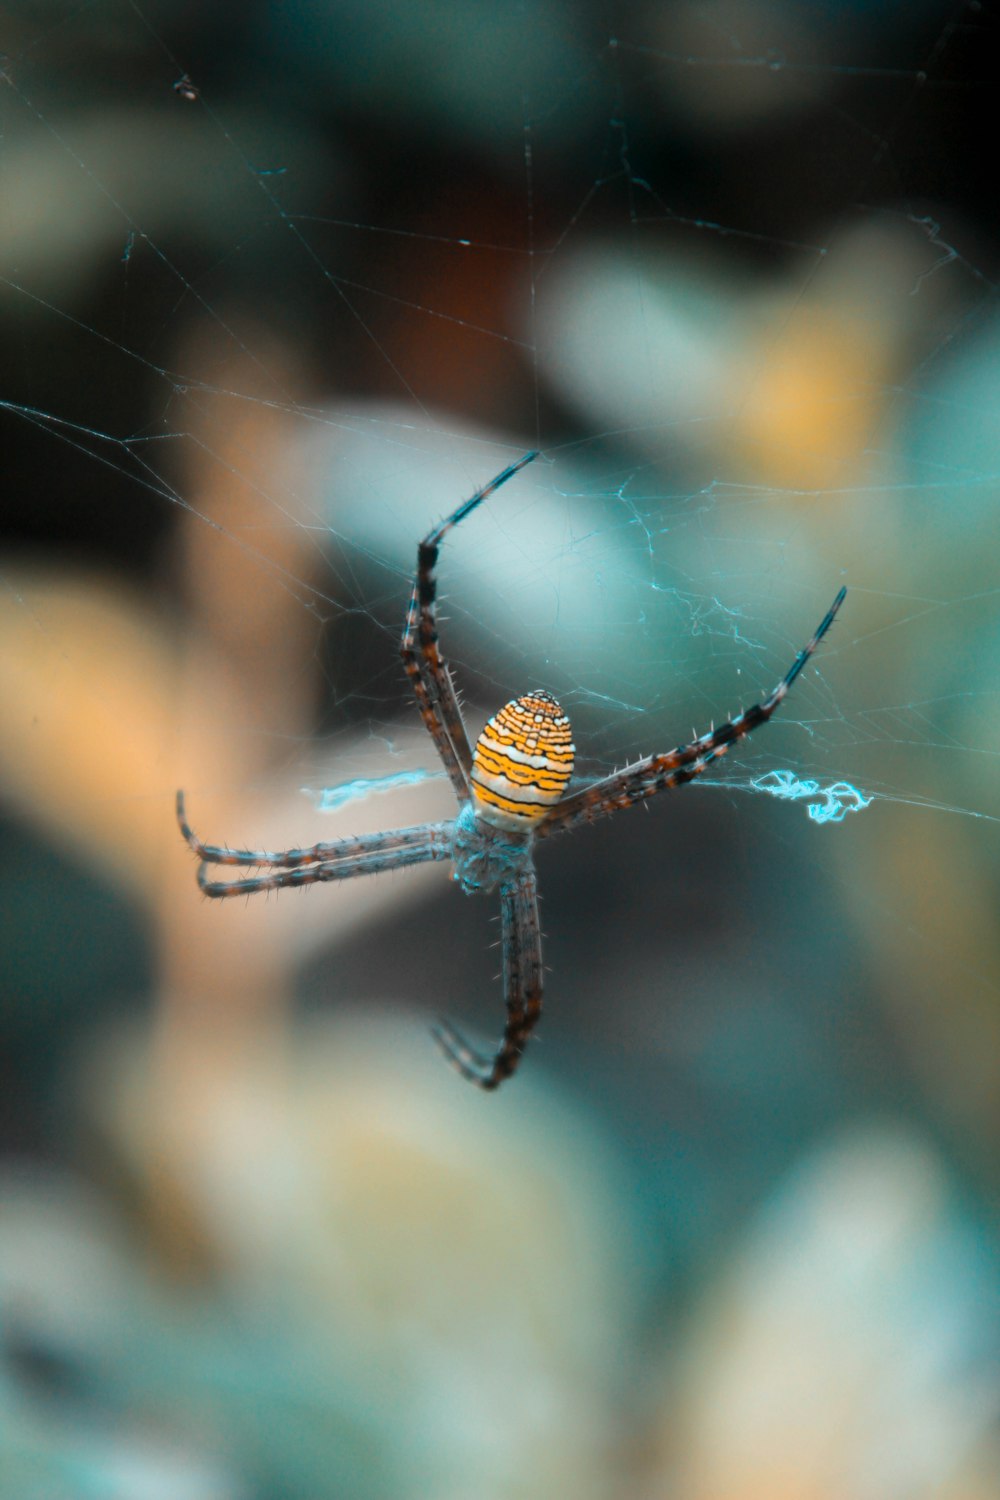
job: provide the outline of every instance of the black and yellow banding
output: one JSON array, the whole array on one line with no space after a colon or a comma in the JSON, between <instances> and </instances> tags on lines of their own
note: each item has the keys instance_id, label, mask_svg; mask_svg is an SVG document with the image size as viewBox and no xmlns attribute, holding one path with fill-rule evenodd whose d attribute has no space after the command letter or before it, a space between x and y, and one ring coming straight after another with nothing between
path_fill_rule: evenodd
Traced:
<instances>
[{"instance_id":1,"label":"black and yellow banding","mask_svg":"<svg viewBox=\"0 0 1000 1500\"><path fill-rule=\"evenodd\" d=\"M471 785L477 813L490 824L507 829L529 829L564 796L573 771L575 751L569 719L551 694L539 689L510 702L489 720L474 746Z\"/></svg>"}]
</instances>

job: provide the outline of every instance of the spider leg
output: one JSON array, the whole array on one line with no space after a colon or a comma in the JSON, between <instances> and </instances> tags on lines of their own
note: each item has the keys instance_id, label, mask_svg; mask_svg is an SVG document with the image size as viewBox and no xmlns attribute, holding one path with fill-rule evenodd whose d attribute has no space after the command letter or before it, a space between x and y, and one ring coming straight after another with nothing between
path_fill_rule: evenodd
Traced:
<instances>
[{"instance_id":1,"label":"spider leg","mask_svg":"<svg viewBox=\"0 0 1000 1500\"><path fill-rule=\"evenodd\" d=\"M433 1033L446 1057L463 1077L485 1090L494 1090L516 1070L530 1035L540 1016L542 1004L542 976L541 943L537 904L537 885L534 871L529 871L500 888L502 924L503 969L507 1014L507 1022L502 1040L492 1059L475 1051L449 1023L441 1021L433 1029Z\"/></svg>"},{"instance_id":2,"label":"spider leg","mask_svg":"<svg viewBox=\"0 0 1000 1500\"><path fill-rule=\"evenodd\" d=\"M186 819L184 794L179 789L176 800L176 812L179 826L184 839L206 864L276 867L288 868L325 862L330 863L366 856L378 851L400 849L423 844L432 835L436 837L440 830L450 829L451 823L418 825L408 828L366 834L317 844L307 848L294 848L286 851L238 850L204 843L192 830Z\"/></svg>"},{"instance_id":3,"label":"spider leg","mask_svg":"<svg viewBox=\"0 0 1000 1500\"><path fill-rule=\"evenodd\" d=\"M443 823L390 834L376 834L345 841L352 851L334 860L327 859L286 869L272 869L270 873L224 882L208 880L206 874L210 862L204 859L198 869L198 884L205 895L214 898L252 895L262 891L347 879L362 875L382 873L421 863L447 859L452 854L451 823ZM412 834L420 834L419 841L412 838Z\"/></svg>"},{"instance_id":4,"label":"spider leg","mask_svg":"<svg viewBox=\"0 0 1000 1500\"><path fill-rule=\"evenodd\" d=\"M449 668L440 652L435 610L437 586L435 572L441 543L448 531L462 520L485 499L537 456L537 452L531 451L509 466L467 500L425 537L418 547L418 561L400 647L403 663L421 714L460 801L468 800L472 753Z\"/></svg>"},{"instance_id":5,"label":"spider leg","mask_svg":"<svg viewBox=\"0 0 1000 1500\"><path fill-rule=\"evenodd\" d=\"M693 780L735 743L769 720L783 700L830 627L846 595L846 588L841 588L810 641L798 654L789 670L768 696L731 720L675 749L634 763L580 791L563 798L541 822L534 836L544 837L596 819L649 798L658 793Z\"/></svg>"}]
</instances>

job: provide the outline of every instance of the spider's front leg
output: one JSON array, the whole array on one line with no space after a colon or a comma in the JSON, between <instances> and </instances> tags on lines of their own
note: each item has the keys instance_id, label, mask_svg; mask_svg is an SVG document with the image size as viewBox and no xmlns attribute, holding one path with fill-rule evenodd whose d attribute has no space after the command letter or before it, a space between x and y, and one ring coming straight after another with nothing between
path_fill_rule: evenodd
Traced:
<instances>
[{"instance_id":1,"label":"spider's front leg","mask_svg":"<svg viewBox=\"0 0 1000 1500\"><path fill-rule=\"evenodd\" d=\"M507 1008L507 1022L502 1040L492 1059L475 1051L448 1022L441 1022L432 1030L446 1057L464 1077L484 1090L494 1090L515 1072L531 1034L541 1015L542 1001L542 964L536 876L533 870L523 872L500 888L504 985Z\"/></svg>"},{"instance_id":2,"label":"spider's front leg","mask_svg":"<svg viewBox=\"0 0 1000 1500\"><path fill-rule=\"evenodd\" d=\"M436 567L442 541L447 533L488 497L536 457L538 452L531 451L509 466L479 490L425 537L418 547L418 560L400 646L403 663L426 728L430 734L460 802L467 801L472 763L472 753L449 668L440 651L436 619Z\"/></svg>"},{"instance_id":3,"label":"spider's front leg","mask_svg":"<svg viewBox=\"0 0 1000 1500\"><path fill-rule=\"evenodd\" d=\"M688 743L667 752L650 756L561 799L539 823L535 837L543 838L604 816L696 779L735 744L770 720L833 623L846 595L846 588L841 588L813 636L798 654L786 674L765 699Z\"/></svg>"},{"instance_id":4,"label":"spider's front leg","mask_svg":"<svg viewBox=\"0 0 1000 1500\"><path fill-rule=\"evenodd\" d=\"M452 855L454 823L419 824L413 827L365 834L283 851L239 850L203 842L187 823L183 792L177 791L176 812L182 836L201 860L197 881L204 894L215 899L251 895L263 891L353 878L359 875L381 873L420 863L449 859ZM223 882L208 879L206 871L210 865L266 868L270 872Z\"/></svg>"}]
</instances>

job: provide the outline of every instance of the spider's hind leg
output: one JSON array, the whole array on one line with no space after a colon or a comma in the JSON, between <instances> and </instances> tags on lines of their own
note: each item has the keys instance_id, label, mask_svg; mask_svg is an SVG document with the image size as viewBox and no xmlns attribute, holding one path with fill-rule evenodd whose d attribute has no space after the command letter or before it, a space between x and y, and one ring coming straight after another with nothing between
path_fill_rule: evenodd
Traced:
<instances>
[{"instance_id":1,"label":"spider's hind leg","mask_svg":"<svg viewBox=\"0 0 1000 1500\"><path fill-rule=\"evenodd\" d=\"M440 651L436 617L437 582L435 572L441 543L448 532L474 510L479 504L537 456L533 450L511 464L468 499L419 543L417 565L400 646L404 667L422 717L461 804L467 799L472 762L471 748L448 665Z\"/></svg>"},{"instance_id":2,"label":"spider's hind leg","mask_svg":"<svg viewBox=\"0 0 1000 1500\"><path fill-rule=\"evenodd\" d=\"M541 1015L542 999L541 941L538 918L536 876L530 869L500 888L502 927L503 968L507 1015L504 1035L493 1058L486 1057L472 1048L448 1022L438 1022L432 1033L446 1057L462 1076L484 1090L494 1090L516 1071L530 1036Z\"/></svg>"},{"instance_id":3,"label":"spider's hind leg","mask_svg":"<svg viewBox=\"0 0 1000 1500\"><path fill-rule=\"evenodd\" d=\"M431 1027L431 1033L446 1058L464 1078L487 1091L497 1088L503 1077L509 1076L513 1068L501 1074L497 1072L494 1059L473 1049L449 1022L441 1020Z\"/></svg>"}]
</instances>

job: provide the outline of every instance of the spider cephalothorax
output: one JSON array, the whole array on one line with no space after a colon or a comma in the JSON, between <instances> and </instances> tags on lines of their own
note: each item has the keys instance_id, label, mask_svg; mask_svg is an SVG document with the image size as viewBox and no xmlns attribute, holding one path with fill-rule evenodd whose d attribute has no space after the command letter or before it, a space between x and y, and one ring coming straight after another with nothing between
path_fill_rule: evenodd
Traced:
<instances>
[{"instance_id":1,"label":"spider cephalothorax","mask_svg":"<svg viewBox=\"0 0 1000 1500\"><path fill-rule=\"evenodd\" d=\"M485 1089L493 1089L514 1072L542 1009L542 968L533 849L538 840L616 811L695 778L734 743L770 719L830 626L847 592L842 587L816 632L766 699L677 749L647 757L579 790L569 792L575 753L569 721L552 695L540 688L511 701L490 719L472 748L449 671L437 647L435 569L443 536L538 454L529 451L466 501L422 541L401 643L403 662L419 709L454 788L460 809L456 819L278 852L239 850L203 843L187 824L182 793L177 793L177 814L183 836L201 859L197 880L207 896L226 897L317 882L333 881L429 861L452 861L455 879L468 895L498 891L501 908L503 971L507 1018L503 1039L492 1057L475 1052L448 1023L439 1023L434 1032L447 1057L465 1077ZM207 880L206 865L257 867L270 872L226 882Z\"/></svg>"}]
</instances>

